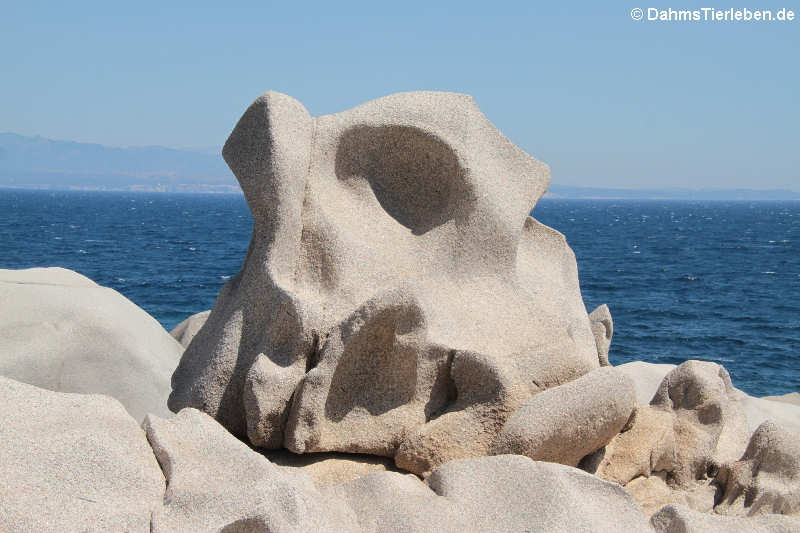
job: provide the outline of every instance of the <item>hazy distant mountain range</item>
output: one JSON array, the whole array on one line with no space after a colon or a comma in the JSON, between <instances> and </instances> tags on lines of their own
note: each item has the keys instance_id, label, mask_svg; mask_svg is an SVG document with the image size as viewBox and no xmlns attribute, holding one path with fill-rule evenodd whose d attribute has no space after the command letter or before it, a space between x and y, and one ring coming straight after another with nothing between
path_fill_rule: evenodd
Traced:
<instances>
[{"instance_id":1,"label":"hazy distant mountain range","mask_svg":"<svg viewBox=\"0 0 800 533\"><path fill-rule=\"evenodd\" d=\"M662 200L685 200L689 201L720 200L735 201L739 200L758 201L800 200L800 193L783 189L769 189L765 190L747 189L717 189L713 188L701 189L660 188L635 189L597 188L550 185L546 197L554 198L577 199Z\"/></svg>"},{"instance_id":2,"label":"hazy distant mountain range","mask_svg":"<svg viewBox=\"0 0 800 533\"><path fill-rule=\"evenodd\" d=\"M239 185L220 154L220 149L176 149L157 146L121 148L88 143L52 140L40 137L29 137L11 133L0 133L0 187L51 189L240 193ZM714 189L624 189L563 186L552 184L546 196L554 198L716 200L800 200L800 193L786 190Z\"/></svg>"},{"instance_id":3,"label":"hazy distant mountain range","mask_svg":"<svg viewBox=\"0 0 800 533\"><path fill-rule=\"evenodd\" d=\"M52 140L40 137L28 137L10 133L0 133L0 186L28 188L120 190L208 192L237 192L241 189L219 153L214 154L206 150L190 151L155 146L123 148L111 147L95 144Z\"/></svg>"}]
</instances>

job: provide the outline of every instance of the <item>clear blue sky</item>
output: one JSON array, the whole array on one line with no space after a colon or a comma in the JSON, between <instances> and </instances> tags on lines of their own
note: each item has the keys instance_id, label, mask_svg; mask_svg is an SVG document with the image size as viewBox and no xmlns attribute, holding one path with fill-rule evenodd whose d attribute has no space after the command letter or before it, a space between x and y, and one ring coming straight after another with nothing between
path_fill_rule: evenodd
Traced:
<instances>
[{"instance_id":1,"label":"clear blue sky","mask_svg":"<svg viewBox=\"0 0 800 533\"><path fill-rule=\"evenodd\" d=\"M0 131L117 145L220 146L249 102L269 88L293 95L315 115L337 112L382 95L405 90L446 90L472 94L488 118L519 146L551 165L554 184L608 187L735 187L800 189L800 20L782 23L663 23L631 20L630 9L653 6L637 0L608 6L590 2L543 7L532 1L442 2L251 2L223 8L223 2L0 2ZM800 3L749 5L761 9L791 8L800 16ZM686 3L672 5L675 9L693 7Z\"/></svg>"}]
</instances>

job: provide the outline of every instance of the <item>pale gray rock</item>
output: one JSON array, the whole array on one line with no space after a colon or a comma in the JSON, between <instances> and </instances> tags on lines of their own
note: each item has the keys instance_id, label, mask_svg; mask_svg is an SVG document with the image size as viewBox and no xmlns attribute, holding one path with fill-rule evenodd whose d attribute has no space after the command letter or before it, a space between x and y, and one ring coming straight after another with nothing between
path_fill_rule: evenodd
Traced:
<instances>
[{"instance_id":1,"label":"pale gray rock","mask_svg":"<svg viewBox=\"0 0 800 533\"><path fill-rule=\"evenodd\" d=\"M30 284L39 285L49 285L66 287L87 288L95 288L100 286L87 277L71 270L59 267L52 267L42 268L41 267L17 270L12 270L0 269L0 283Z\"/></svg>"},{"instance_id":2,"label":"pale gray rock","mask_svg":"<svg viewBox=\"0 0 800 533\"><path fill-rule=\"evenodd\" d=\"M761 399L767 400L799 406L800 406L800 393L796 392L793 392L782 395L774 396L766 396Z\"/></svg>"},{"instance_id":3,"label":"pale gray rock","mask_svg":"<svg viewBox=\"0 0 800 533\"><path fill-rule=\"evenodd\" d=\"M639 405L635 410L628 427L614 438L589 461L585 461L582 468L606 480L626 485L635 478L641 476L649 477L652 472L672 472L677 466L677 459L675 453L674 415L667 411Z\"/></svg>"},{"instance_id":4,"label":"pale gray rock","mask_svg":"<svg viewBox=\"0 0 800 533\"><path fill-rule=\"evenodd\" d=\"M659 388L665 376L671 371L676 368L676 365L670 364L666 364L650 363L642 361L634 361L614 366L620 371L624 373L633 380L636 390L637 404L647 406Z\"/></svg>"},{"instance_id":5,"label":"pale gray rock","mask_svg":"<svg viewBox=\"0 0 800 533\"><path fill-rule=\"evenodd\" d=\"M761 424L752 436L745 452L739 460L725 464L719 470L716 480L725 489L722 501L715 507L715 511L721 514L751 516L765 514L800 514L800 434L770 421Z\"/></svg>"},{"instance_id":6,"label":"pale gray rock","mask_svg":"<svg viewBox=\"0 0 800 533\"><path fill-rule=\"evenodd\" d=\"M790 393L782 396L757 398L749 395L737 389L734 393L745 413L749 430L752 434L760 424L769 419L787 427L800 431L800 400L800 395L796 393ZM635 361L615 366L634 380L636 387L638 404L648 405L665 377L677 365L649 363L642 361Z\"/></svg>"},{"instance_id":7,"label":"pale gray rock","mask_svg":"<svg viewBox=\"0 0 800 533\"><path fill-rule=\"evenodd\" d=\"M170 335L175 338L185 349L204 324L208 317L211 311L207 310L190 316L177 325L174 329L170 331Z\"/></svg>"},{"instance_id":8,"label":"pale gray rock","mask_svg":"<svg viewBox=\"0 0 800 533\"><path fill-rule=\"evenodd\" d=\"M657 533L795 533L800 530L800 518L791 516L767 515L750 518L732 517L700 512L680 505L667 505L651 517L651 524Z\"/></svg>"},{"instance_id":9,"label":"pale gray rock","mask_svg":"<svg viewBox=\"0 0 800 533\"><path fill-rule=\"evenodd\" d=\"M793 403L793 398L792 394L786 395L779 400L771 399L767 397L761 398L753 397L741 391L737 391L738 399L744 410L746 416L749 430L753 432L765 421L770 420L796 432L800 432L800 405Z\"/></svg>"},{"instance_id":10,"label":"pale gray rock","mask_svg":"<svg viewBox=\"0 0 800 533\"><path fill-rule=\"evenodd\" d=\"M589 373L571 382L538 393L519 407L511 416L498 434L490 449L490 454L520 454L535 460L554 462L576 467L583 457L608 444L628 422L635 407L635 397L634 386L630 378L612 368L603 368Z\"/></svg>"},{"instance_id":11,"label":"pale gray rock","mask_svg":"<svg viewBox=\"0 0 800 533\"><path fill-rule=\"evenodd\" d=\"M749 436L746 418L740 400L741 392L733 388L727 371L715 363L696 361L687 361L670 371L664 378L649 406L638 405L634 415L625 430L613 438L604 449L583 460L581 467L604 479L622 484L630 491L640 506L649 512L669 503L678 503L703 511L710 511L715 505L715 490L711 485L721 465L737 460L744 452ZM629 374L621 365L615 369ZM652 367L644 366L645 371L649 371Z\"/></svg>"},{"instance_id":12,"label":"pale gray rock","mask_svg":"<svg viewBox=\"0 0 800 533\"><path fill-rule=\"evenodd\" d=\"M522 531L573 532L651 531L646 517L638 510L630 496L618 485L606 482L573 468L552 463L536 462L521 456L506 455L452 461L435 469L424 484L413 476L389 472L381 472L325 489L325 498L343 501L352 508L363 533L418 533L427 532L478 533Z\"/></svg>"},{"instance_id":13,"label":"pale gray rock","mask_svg":"<svg viewBox=\"0 0 800 533\"><path fill-rule=\"evenodd\" d=\"M323 494L326 499L341 502L353 511L362 533L468 533L476 530L472 519L476 510L454 502L450 499L438 495L426 484L413 475L390 472L377 472L351 481L324 489Z\"/></svg>"},{"instance_id":14,"label":"pale gray rock","mask_svg":"<svg viewBox=\"0 0 800 533\"><path fill-rule=\"evenodd\" d=\"M673 474L679 484L703 478L718 465L738 459L746 447L750 435L744 411L738 400L737 390L733 388L728 372L721 366L715 363L691 360L683 363L667 374L651 402L651 406L672 412L674 416L673 426L675 437L675 456L676 465Z\"/></svg>"},{"instance_id":15,"label":"pale gray rock","mask_svg":"<svg viewBox=\"0 0 800 533\"><path fill-rule=\"evenodd\" d=\"M610 366L608 356L609 350L613 335L613 321L610 310L606 304L602 304L590 313L589 317L597 348L599 361L601 366Z\"/></svg>"},{"instance_id":16,"label":"pale gray rock","mask_svg":"<svg viewBox=\"0 0 800 533\"><path fill-rule=\"evenodd\" d=\"M55 393L0 376L0 531L7 533L54 532L110 532L150 533L151 512L160 507L165 487L164 477L141 429L120 403L112 398L96 395Z\"/></svg>"},{"instance_id":17,"label":"pale gray rock","mask_svg":"<svg viewBox=\"0 0 800 533\"><path fill-rule=\"evenodd\" d=\"M619 485L603 481L596 477L574 468L554 463L535 462L523 456L506 455L491 457L454 461L444 465L433 472L426 482L437 495L458 504L470 518L471 528L466 531L487 532L530 531L567 532L585 531L590 532L639 532L650 531L646 518L638 509L629 494Z\"/></svg>"},{"instance_id":18,"label":"pale gray rock","mask_svg":"<svg viewBox=\"0 0 800 533\"><path fill-rule=\"evenodd\" d=\"M580 295L575 257L562 235L527 216L549 183L549 169L512 144L496 130L467 95L427 92L394 94L335 115L312 118L298 101L272 91L258 98L243 115L223 148L223 155L240 182L255 221L251 244L241 272L224 286L206 323L189 344L173 377L170 408L196 407L208 413L236 435L267 449L284 446L296 452L342 451L392 455L402 467L421 474L453 458L484 455L508 415L534 393L571 380L599 367L597 345Z\"/></svg>"},{"instance_id":19,"label":"pale gray rock","mask_svg":"<svg viewBox=\"0 0 800 533\"><path fill-rule=\"evenodd\" d=\"M596 352L597 347L591 323L587 324L587 314L580 292L577 264L574 253L568 244L564 235L531 217L526 217L519 241L516 260L516 275L520 286L530 297L561 317L566 322L568 335L578 344L580 349L587 357ZM549 182L549 170L547 176Z\"/></svg>"},{"instance_id":20,"label":"pale gray rock","mask_svg":"<svg viewBox=\"0 0 800 533\"><path fill-rule=\"evenodd\" d=\"M149 412L168 416L167 399L170 392L170 377L180 358L182 347L148 314L114 290L99 286L87 278L71 271L59 268L38 268L25 270L0 270L0 362L0 375L57 392L92 393L109 395L120 401L134 418L141 420Z\"/></svg>"},{"instance_id":21,"label":"pale gray rock","mask_svg":"<svg viewBox=\"0 0 800 533\"><path fill-rule=\"evenodd\" d=\"M629 492L645 515L651 515L666 505L682 505L698 512L709 513L713 512L714 504L719 488L711 479L698 480L679 486L675 485L667 472L659 471L647 477L637 477L625 485L625 490Z\"/></svg>"},{"instance_id":22,"label":"pale gray rock","mask_svg":"<svg viewBox=\"0 0 800 533\"><path fill-rule=\"evenodd\" d=\"M357 531L349 509L325 501L306 472L279 468L235 438L209 416L194 409L185 409L169 420L148 415L143 425L148 439L166 477L167 486L162 505L153 514L152 533L193 532L328 532Z\"/></svg>"}]
</instances>

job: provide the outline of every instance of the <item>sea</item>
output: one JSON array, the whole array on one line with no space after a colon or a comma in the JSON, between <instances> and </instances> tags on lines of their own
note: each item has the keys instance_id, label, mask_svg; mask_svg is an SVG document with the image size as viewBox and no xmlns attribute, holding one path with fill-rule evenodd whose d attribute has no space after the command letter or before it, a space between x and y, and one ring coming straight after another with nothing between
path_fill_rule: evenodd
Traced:
<instances>
[{"instance_id":1,"label":"sea","mask_svg":"<svg viewBox=\"0 0 800 533\"><path fill-rule=\"evenodd\" d=\"M543 198L531 215L563 233L576 254L583 297L588 311L603 303L610 307L615 324L609 360L615 365L634 360L678 364L690 358L716 362L728 368L735 386L755 396L782 394L800 390L800 202L584 200ZM17 269L41 266L60 266L78 271L100 284L114 288L156 318L168 331L192 314L211 308L222 285L241 268L249 243L253 220L241 195L14 190L0 188L0 268Z\"/></svg>"}]
</instances>

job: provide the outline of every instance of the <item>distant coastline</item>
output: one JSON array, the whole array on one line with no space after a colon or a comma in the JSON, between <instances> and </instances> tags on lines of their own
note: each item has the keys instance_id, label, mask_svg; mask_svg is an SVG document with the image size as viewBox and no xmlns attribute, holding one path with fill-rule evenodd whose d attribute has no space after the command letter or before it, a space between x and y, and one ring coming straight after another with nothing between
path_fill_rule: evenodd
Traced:
<instances>
[{"instance_id":1,"label":"distant coastline","mask_svg":"<svg viewBox=\"0 0 800 533\"><path fill-rule=\"evenodd\" d=\"M237 185L189 184L163 184L119 186L89 186L54 184L8 185L0 183L0 190L27 191L89 192L126 193L154 193L189 194L243 195L241 188Z\"/></svg>"},{"instance_id":2,"label":"distant coastline","mask_svg":"<svg viewBox=\"0 0 800 533\"><path fill-rule=\"evenodd\" d=\"M12 133L0 133L0 189L56 190L124 192L229 194L242 194L238 183L220 154L221 149L179 149L156 146L120 148L93 144L25 136ZM545 197L558 199L617 200L756 201L800 201L800 191L777 189L766 190L750 189L612 188L571 186L551 184Z\"/></svg>"},{"instance_id":3,"label":"distant coastline","mask_svg":"<svg viewBox=\"0 0 800 533\"><path fill-rule=\"evenodd\" d=\"M751 202L766 201L800 201L800 193L781 189L764 190L750 189L632 189L597 188L575 187L552 185L543 198L558 200L649 201L747 201ZM151 193L207 194L243 195L239 185L195 183L174 183L136 184L125 186L79 185L69 185L61 183L8 184L0 182L0 190L46 191L106 192Z\"/></svg>"},{"instance_id":4,"label":"distant coastline","mask_svg":"<svg viewBox=\"0 0 800 533\"><path fill-rule=\"evenodd\" d=\"M11 133L0 133L0 187L26 189L143 192L241 193L238 183L218 151L206 149L176 149L158 146L118 148L89 143L54 140L38 137L29 137Z\"/></svg>"},{"instance_id":5,"label":"distant coastline","mask_svg":"<svg viewBox=\"0 0 800 533\"><path fill-rule=\"evenodd\" d=\"M752 189L688 189L678 188L644 189L597 188L551 185L546 194L546 198L562 199L613 200L673 200L696 201L800 201L800 193L784 189L770 189L766 190Z\"/></svg>"}]
</instances>

